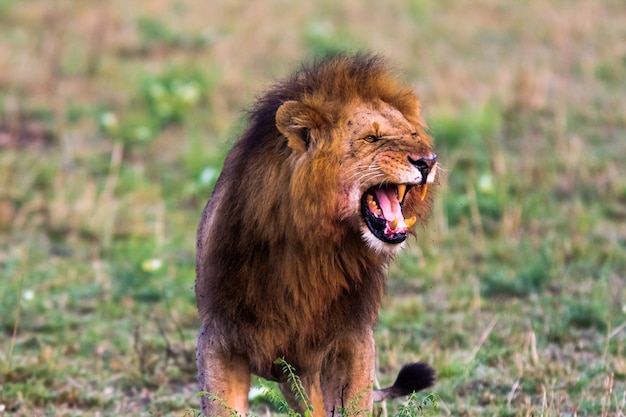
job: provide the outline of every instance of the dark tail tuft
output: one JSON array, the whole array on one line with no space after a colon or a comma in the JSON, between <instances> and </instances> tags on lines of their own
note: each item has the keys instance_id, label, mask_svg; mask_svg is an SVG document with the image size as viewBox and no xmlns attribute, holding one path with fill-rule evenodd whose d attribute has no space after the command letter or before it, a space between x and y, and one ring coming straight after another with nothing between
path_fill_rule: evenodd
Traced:
<instances>
[{"instance_id":1,"label":"dark tail tuft","mask_svg":"<svg viewBox=\"0 0 626 417\"><path fill-rule=\"evenodd\" d=\"M373 395L374 402L378 402L412 394L414 392L422 390L432 386L435 382L435 371L430 365L423 363L412 363L404 366L400 371L393 385L384 389L374 390Z\"/></svg>"},{"instance_id":2,"label":"dark tail tuft","mask_svg":"<svg viewBox=\"0 0 626 417\"><path fill-rule=\"evenodd\" d=\"M425 389L433 385L435 381L435 371L431 366L425 363L418 362L405 365L400 371L393 385L393 387L403 394L401 394L402 396L409 395L413 392Z\"/></svg>"}]
</instances>

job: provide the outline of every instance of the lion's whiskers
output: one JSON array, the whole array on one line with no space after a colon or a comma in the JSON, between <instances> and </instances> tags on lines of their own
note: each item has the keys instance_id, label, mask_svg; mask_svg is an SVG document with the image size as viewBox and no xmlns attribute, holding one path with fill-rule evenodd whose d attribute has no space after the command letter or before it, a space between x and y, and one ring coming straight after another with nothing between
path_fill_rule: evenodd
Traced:
<instances>
[{"instance_id":1,"label":"lion's whiskers","mask_svg":"<svg viewBox=\"0 0 626 417\"><path fill-rule=\"evenodd\" d=\"M383 173L379 167L371 165L364 169L361 165L354 168L354 173L349 174L347 178L347 182L351 182L356 181L360 183L364 183L380 177L385 177L384 173Z\"/></svg>"}]
</instances>

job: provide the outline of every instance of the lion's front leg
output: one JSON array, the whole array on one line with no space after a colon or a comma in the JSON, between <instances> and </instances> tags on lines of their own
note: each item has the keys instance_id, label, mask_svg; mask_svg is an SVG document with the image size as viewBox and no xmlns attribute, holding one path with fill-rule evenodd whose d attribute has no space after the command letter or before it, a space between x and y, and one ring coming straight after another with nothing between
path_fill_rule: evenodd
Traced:
<instances>
[{"instance_id":1,"label":"lion's front leg","mask_svg":"<svg viewBox=\"0 0 626 417\"><path fill-rule=\"evenodd\" d=\"M198 335L196 356L200 389L208 394L201 397L201 409L205 416L228 416L235 410L241 417L246 415L250 385L250 371L248 362L243 358L237 355L224 352L212 336L210 331L203 324Z\"/></svg>"},{"instance_id":2,"label":"lion's front leg","mask_svg":"<svg viewBox=\"0 0 626 417\"><path fill-rule=\"evenodd\" d=\"M375 370L375 349L373 331L369 329L360 335L347 338L339 343L334 353L327 358L322 371L321 383L327 417L336 416L343 414L355 415L357 412L364 411L371 413L373 406L372 390Z\"/></svg>"}]
</instances>

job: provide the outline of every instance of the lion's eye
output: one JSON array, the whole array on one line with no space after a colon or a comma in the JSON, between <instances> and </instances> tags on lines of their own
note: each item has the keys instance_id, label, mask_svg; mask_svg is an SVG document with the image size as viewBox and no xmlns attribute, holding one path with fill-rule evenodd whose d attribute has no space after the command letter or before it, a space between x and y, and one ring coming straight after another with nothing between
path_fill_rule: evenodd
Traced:
<instances>
[{"instance_id":1,"label":"lion's eye","mask_svg":"<svg viewBox=\"0 0 626 417\"><path fill-rule=\"evenodd\" d=\"M368 135L364 137L363 140L368 143L373 143L379 140L381 138L375 135Z\"/></svg>"}]
</instances>

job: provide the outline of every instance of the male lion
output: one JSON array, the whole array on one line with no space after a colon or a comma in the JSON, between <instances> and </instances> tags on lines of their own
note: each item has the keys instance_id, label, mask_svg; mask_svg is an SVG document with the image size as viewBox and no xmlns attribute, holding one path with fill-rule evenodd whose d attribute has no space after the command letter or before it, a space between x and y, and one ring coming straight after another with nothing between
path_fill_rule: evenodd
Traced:
<instances>
[{"instance_id":1,"label":"male lion","mask_svg":"<svg viewBox=\"0 0 626 417\"><path fill-rule=\"evenodd\" d=\"M437 179L436 157L419 115L419 101L413 91L393 77L380 57L368 54L334 56L305 67L261 97L248 115L248 128L230 150L211 198L204 209L198 229L196 299L202 323L197 342L197 362L201 389L214 395L201 398L202 411L207 415L226 415L233 410L245 415L251 373L278 382L290 406L303 411L276 359L283 358L294 367L308 393L315 417L338 415L343 407L372 411L372 402L401 395L430 386L434 381L434 371L423 362L405 367L392 387L373 391L375 355L373 329L383 292L386 266L403 245L414 224L425 222L433 198L427 187Z\"/></svg>"}]
</instances>

